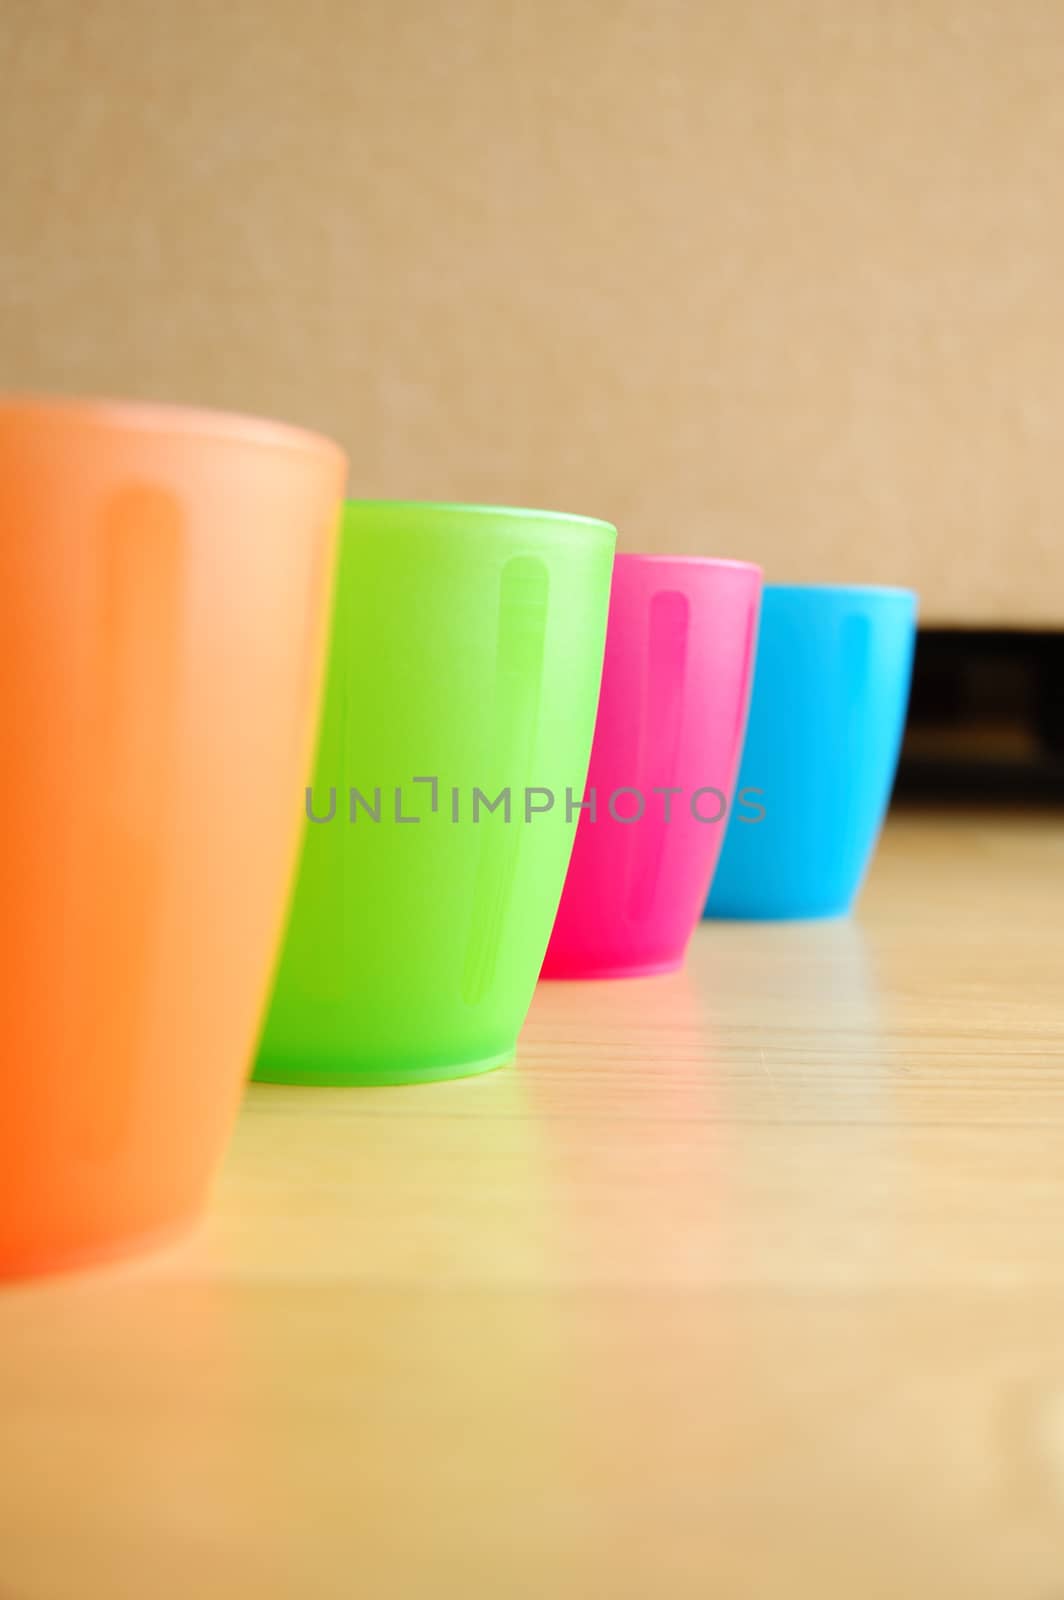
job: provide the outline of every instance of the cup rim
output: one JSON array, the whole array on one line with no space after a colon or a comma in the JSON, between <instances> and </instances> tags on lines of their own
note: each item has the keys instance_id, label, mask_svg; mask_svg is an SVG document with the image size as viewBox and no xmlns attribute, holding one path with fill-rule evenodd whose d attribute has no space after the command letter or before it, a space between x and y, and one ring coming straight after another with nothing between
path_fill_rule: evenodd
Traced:
<instances>
[{"instance_id":1,"label":"cup rim","mask_svg":"<svg viewBox=\"0 0 1064 1600\"><path fill-rule=\"evenodd\" d=\"M244 413L165 402L145 401L100 396L0 393L0 422L7 416L62 420L88 427L114 427L138 433L171 434L190 439L224 440L272 449L285 449L327 457L347 468L347 455L343 448L328 436L294 424Z\"/></svg>"},{"instance_id":2,"label":"cup rim","mask_svg":"<svg viewBox=\"0 0 1064 1600\"><path fill-rule=\"evenodd\" d=\"M666 553L660 555L650 552L638 552L618 551L616 560L656 566L693 566L705 569L716 569L735 570L753 574L763 578L763 569L758 563L736 558L716 557Z\"/></svg>"},{"instance_id":3,"label":"cup rim","mask_svg":"<svg viewBox=\"0 0 1064 1600\"><path fill-rule=\"evenodd\" d=\"M602 519L583 514L536 508L468 502L383 498L349 498L344 499L344 510L357 509L404 511L438 513L457 513L463 515L481 515L518 521L544 521L581 526L616 536L616 526Z\"/></svg>"},{"instance_id":4,"label":"cup rim","mask_svg":"<svg viewBox=\"0 0 1064 1600\"><path fill-rule=\"evenodd\" d=\"M764 591L765 595L821 596L831 598L891 598L918 601L917 591L901 586L849 584L785 583L766 583Z\"/></svg>"}]
</instances>

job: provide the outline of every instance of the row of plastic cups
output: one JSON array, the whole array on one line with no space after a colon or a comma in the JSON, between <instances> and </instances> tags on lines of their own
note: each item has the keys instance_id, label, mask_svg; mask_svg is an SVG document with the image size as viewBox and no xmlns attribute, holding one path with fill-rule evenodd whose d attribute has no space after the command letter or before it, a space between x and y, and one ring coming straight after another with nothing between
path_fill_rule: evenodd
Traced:
<instances>
[{"instance_id":1,"label":"row of plastic cups","mask_svg":"<svg viewBox=\"0 0 1064 1600\"><path fill-rule=\"evenodd\" d=\"M737 561L611 554L612 530L603 525L500 509L353 503L345 510L329 681L294 902L254 1075L294 1083L395 1083L474 1074L510 1060L538 978L629 978L678 968L700 916L826 916L849 910L868 865L890 793L905 718L915 627L915 597L901 589L769 588L763 595L760 569Z\"/></svg>"},{"instance_id":2,"label":"row of plastic cups","mask_svg":"<svg viewBox=\"0 0 1064 1600\"><path fill-rule=\"evenodd\" d=\"M545 955L544 976L618 975L677 966L701 911L734 798L736 806L710 910L771 915L842 910L855 893L886 803L904 712L914 622L912 597L891 591L768 590L757 648L761 573L744 563L615 556L613 527L584 518L484 508L356 502L345 507L334 580L334 542L346 463L337 447L295 429L154 408L27 403L0 406L0 648L5 653L0 722L8 765L0 846L5 877L0 1148L0 1276L121 1252L192 1221L224 1145L257 1037L256 1076L298 1083L414 1082L484 1070L511 1058ZM746 759L735 787L755 655L758 665Z\"/></svg>"}]
</instances>

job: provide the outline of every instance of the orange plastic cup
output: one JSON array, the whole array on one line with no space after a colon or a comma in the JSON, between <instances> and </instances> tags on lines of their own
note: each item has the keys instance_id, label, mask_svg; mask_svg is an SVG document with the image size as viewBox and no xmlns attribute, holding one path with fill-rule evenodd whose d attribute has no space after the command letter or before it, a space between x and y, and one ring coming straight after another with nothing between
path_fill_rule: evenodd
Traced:
<instances>
[{"instance_id":1,"label":"orange plastic cup","mask_svg":"<svg viewBox=\"0 0 1064 1600\"><path fill-rule=\"evenodd\" d=\"M0 400L0 1197L0 1278L48 1271L138 1250L195 1222L231 1128L265 999L299 841L302 791L315 733L345 457L331 442L286 426L193 411L103 402Z\"/></svg>"}]
</instances>

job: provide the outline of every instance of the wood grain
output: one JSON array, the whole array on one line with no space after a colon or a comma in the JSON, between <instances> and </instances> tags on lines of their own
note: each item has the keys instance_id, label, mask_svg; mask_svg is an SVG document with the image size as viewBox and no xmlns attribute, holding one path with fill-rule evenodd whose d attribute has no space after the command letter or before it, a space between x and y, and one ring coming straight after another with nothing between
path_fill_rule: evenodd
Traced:
<instances>
[{"instance_id":1,"label":"wood grain","mask_svg":"<svg viewBox=\"0 0 1064 1600\"><path fill-rule=\"evenodd\" d=\"M298 1600L448 1596L880 1600L1056 1600L1064 1591L1064 825L1059 815L895 815L855 921L805 926L703 925L684 975L619 984L540 985L516 1068L466 1082L400 1091L251 1089L206 1230L180 1248L143 1264L0 1293L0 1595L5 1600Z\"/></svg>"}]
</instances>

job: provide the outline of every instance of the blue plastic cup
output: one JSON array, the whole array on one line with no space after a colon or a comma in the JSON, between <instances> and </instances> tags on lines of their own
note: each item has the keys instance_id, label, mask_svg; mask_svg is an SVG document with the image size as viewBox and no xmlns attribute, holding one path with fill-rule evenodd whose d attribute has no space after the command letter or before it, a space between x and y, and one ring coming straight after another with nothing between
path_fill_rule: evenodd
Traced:
<instances>
[{"instance_id":1,"label":"blue plastic cup","mask_svg":"<svg viewBox=\"0 0 1064 1600\"><path fill-rule=\"evenodd\" d=\"M737 790L740 800L733 812L704 915L761 920L821 918L846 914L853 906L873 854L889 802L905 724L916 630L916 595L907 590L875 587L767 586L763 593L760 635L748 727Z\"/></svg>"}]
</instances>

